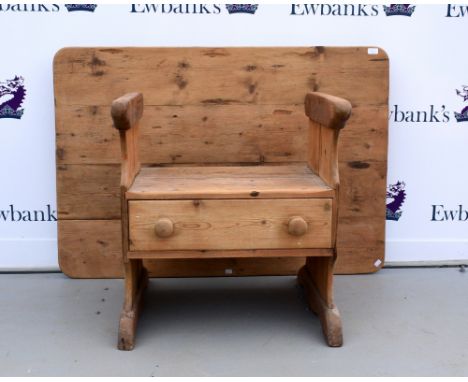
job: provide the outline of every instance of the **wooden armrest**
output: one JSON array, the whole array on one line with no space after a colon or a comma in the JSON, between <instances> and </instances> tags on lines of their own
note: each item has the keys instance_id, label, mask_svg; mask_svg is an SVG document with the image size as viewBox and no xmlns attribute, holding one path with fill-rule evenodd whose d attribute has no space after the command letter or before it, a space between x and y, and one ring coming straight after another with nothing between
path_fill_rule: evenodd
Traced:
<instances>
[{"instance_id":1,"label":"wooden armrest","mask_svg":"<svg viewBox=\"0 0 468 382\"><path fill-rule=\"evenodd\" d=\"M140 164L138 152L138 125L143 113L143 95L140 93L129 93L113 101L111 108L111 114L115 128L119 130L121 146L121 162L122 166L121 173L121 180L122 194L130 187L134 180L140 169Z\"/></svg>"},{"instance_id":2,"label":"wooden armrest","mask_svg":"<svg viewBox=\"0 0 468 382\"><path fill-rule=\"evenodd\" d=\"M118 130L123 131L130 129L132 126L136 125L139 120L142 116L143 112L143 95L140 93L129 93L113 101L111 108L111 114L113 119L114 125Z\"/></svg>"},{"instance_id":3,"label":"wooden armrest","mask_svg":"<svg viewBox=\"0 0 468 382\"><path fill-rule=\"evenodd\" d=\"M342 129L350 116L352 107L349 101L341 98L326 94L317 92L311 92L306 95L305 102L305 113L311 120L323 126L337 130Z\"/></svg>"},{"instance_id":4,"label":"wooden armrest","mask_svg":"<svg viewBox=\"0 0 468 382\"><path fill-rule=\"evenodd\" d=\"M140 93L129 93L111 102L111 114L115 128L119 130L120 141L121 145L121 178L120 182L121 196L122 237L122 246L124 257L124 262L128 263L127 254L129 243L128 232L126 219L128 218L128 204L125 196L126 192L131 186L140 170L140 165L138 149L138 138L139 122L143 113L143 95Z\"/></svg>"},{"instance_id":5,"label":"wooden armrest","mask_svg":"<svg viewBox=\"0 0 468 382\"><path fill-rule=\"evenodd\" d=\"M305 96L305 112L309 119L309 140L308 165L313 170L331 187L338 191L339 185L338 160L338 147L337 147L340 130L345 126L346 122L350 116L352 108L350 102L344 99L318 92L311 92Z\"/></svg>"}]
</instances>

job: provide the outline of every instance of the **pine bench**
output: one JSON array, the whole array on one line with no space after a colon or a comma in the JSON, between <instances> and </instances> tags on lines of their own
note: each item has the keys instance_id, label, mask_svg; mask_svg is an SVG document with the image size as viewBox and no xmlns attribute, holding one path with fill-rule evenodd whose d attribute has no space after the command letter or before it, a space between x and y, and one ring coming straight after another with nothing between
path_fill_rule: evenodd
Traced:
<instances>
[{"instance_id":1,"label":"pine bench","mask_svg":"<svg viewBox=\"0 0 468 382\"><path fill-rule=\"evenodd\" d=\"M121 277L125 268L127 294L121 323L119 347L130 349L133 345L137 313L148 274L155 277L299 274L299 279L309 292L311 307L320 315L331 344L339 344L338 315L332 303L332 271L338 258L338 273L374 272L382 266L384 257L385 202L388 111L388 57L382 49L363 47L222 48L99 47L63 48L54 58L59 263L62 271L71 277L86 278ZM342 131L349 104L325 93L347 98L353 104L353 114ZM341 184L339 191L336 161L336 140L340 131L339 164ZM108 116L112 108L115 121Z\"/></svg>"},{"instance_id":2,"label":"pine bench","mask_svg":"<svg viewBox=\"0 0 468 382\"><path fill-rule=\"evenodd\" d=\"M317 92L305 94L305 110L304 123L310 124L307 163L239 166L195 164L187 166L141 167L138 150L138 124L144 109L143 94L129 93L112 102L111 112L114 125L120 132L122 159L121 176L122 242L125 272L125 299L120 324L118 347L123 350L133 350L137 321L144 290L147 284L148 274L143 265L143 259L231 257L265 257L292 256L307 257L306 263L299 272L299 282L306 289L310 308L319 315L326 340L330 346L342 346L342 333L340 315L333 301L333 273L336 256L336 243L339 183L337 142L340 131L351 114L351 104L344 99Z\"/></svg>"}]
</instances>

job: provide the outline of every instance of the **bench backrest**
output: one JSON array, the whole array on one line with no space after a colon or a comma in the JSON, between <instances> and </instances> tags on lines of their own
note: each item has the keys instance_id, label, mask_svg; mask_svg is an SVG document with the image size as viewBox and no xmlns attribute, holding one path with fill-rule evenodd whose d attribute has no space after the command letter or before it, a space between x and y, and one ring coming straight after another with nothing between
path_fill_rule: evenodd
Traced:
<instances>
[{"instance_id":1,"label":"bench backrest","mask_svg":"<svg viewBox=\"0 0 468 382\"><path fill-rule=\"evenodd\" d=\"M316 47L312 48L104 48L71 48L60 51L55 59L55 86L58 123L62 132L80 132L74 136L58 141L61 152L68 163L117 163L119 159L119 147L109 114L109 108L113 99L132 91L142 92L145 100L145 111L141 126L141 154L143 163L254 162L284 162L305 160L307 124L303 104L306 93L312 89L349 99L358 114L349 121L352 130L354 121L365 119L368 106L387 105L386 79L381 72L388 62L379 60L386 55L369 56L366 48L330 48ZM342 153L344 159L356 160L355 156Z\"/></svg>"}]
</instances>

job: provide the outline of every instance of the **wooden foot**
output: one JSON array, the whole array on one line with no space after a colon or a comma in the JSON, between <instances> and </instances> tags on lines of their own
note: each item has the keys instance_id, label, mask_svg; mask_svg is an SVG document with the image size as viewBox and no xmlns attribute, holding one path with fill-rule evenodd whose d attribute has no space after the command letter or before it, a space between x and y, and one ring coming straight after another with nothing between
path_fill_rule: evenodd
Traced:
<instances>
[{"instance_id":1,"label":"wooden foot","mask_svg":"<svg viewBox=\"0 0 468 382\"><path fill-rule=\"evenodd\" d=\"M340 347L343 343L342 327L340 314L336 306L333 302L333 293L332 288L334 259L330 257L322 258L308 258L306 265L299 270L298 277L298 282L304 289L307 296L308 304L310 308L320 319L324 336L328 345L332 347Z\"/></svg>"},{"instance_id":2,"label":"wooden foot","mask_svg":"<svg viewBox=\"0 0 468 382\"><path fill-rule=\"evenodd\" d=\"M143 266L141 260L129 260L129 262L125 264L125 300L120 319L118 341L118 350L131 350L134 348L136 328L137 323L143 300L143 294L146 288L148 281L148 276L147 271Z\"/></svg>"}]
</instances>

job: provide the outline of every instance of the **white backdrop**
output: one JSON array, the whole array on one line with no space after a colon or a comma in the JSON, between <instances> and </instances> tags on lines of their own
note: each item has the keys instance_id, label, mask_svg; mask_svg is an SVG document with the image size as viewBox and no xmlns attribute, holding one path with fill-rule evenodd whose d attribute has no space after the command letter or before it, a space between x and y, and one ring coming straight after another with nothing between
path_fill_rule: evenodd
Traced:
<instances>
[{"instance_id":1,"label":"white backdrop","mask_svg":"<svg viewBox=\"0 0 468 382\"><path fill-rule=\"evenodd\" d=\"M386 262L413 262L429 261L466 263L468 259L468 177L465 170L468 165L468 121L458 123L454 115L468 105L463 96L457 94L468 82L466 38L468 34L468 5L417 5L411 16L387 16L382 5L352 6L259 5L255 14L228 14L225 5L205 5L210 14L179 14L176 6L156 6L147 13L144 5L98 5L94 12L70 12L62 5L0 5L0 22L2 33L0 68L0 170L2 182L0 189L0 270L27 269L57 269L55 173L54 109L53 96L52 59L57 50L66 46L356 46L383 47L390 57L389 186L403 181L406 198L399 211L401 215L398 221L387 220L386 241ZM15 85L10 82L17 76L23 78L26 92L21 119L2 118L1 112Z\"/></svg>"}]
</instances>

